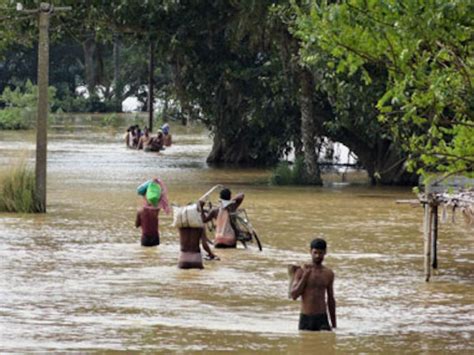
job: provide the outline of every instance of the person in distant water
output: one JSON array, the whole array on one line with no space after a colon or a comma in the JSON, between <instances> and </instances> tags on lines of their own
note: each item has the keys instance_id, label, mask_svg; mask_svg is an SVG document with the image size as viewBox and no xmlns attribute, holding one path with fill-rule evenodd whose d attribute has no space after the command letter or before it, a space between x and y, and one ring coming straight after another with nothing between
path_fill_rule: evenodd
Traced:
<instances>
[{"instance_id":1,"label":"person in distant water","mask_svg":"<svg viewBox=\"0 0 474 355\"><path fill-rule=\"evenodd\" d=\"M126 132L124 136L126 146L129 148L132 148L133 135L134 133L135 126L132 126L128 127Z\"/></svg>"},{"instance_id":2,"label":"person in distant water","mask_svg":"<svg viewBox=\"0 0 474 355\"><path fill-rule=\"evenodd\" d=\"M141 239L141 245L147 247L156 246L160 244L159 224L159 220L158 216L161 209L162 209L169 214L170 210L167 195L167 190L166 186L161 179L154 178L153 182L159 185L161 190L159 201L149 201L144 195L144 206L137 211L135 223L136 228L141 227L142 232Z\"/></svg>"},{"instance_id":3,"label":"person in distant water","mask_svg":"<svg viewBox=\"0 0 474 355\"><path fill-rule=\"evenodd\" d=\"M210 259L219 259L211 250L208 244L204 227L189 227L185 228L178 228L180 240L180 252L178 264L178 267L182 269L204 269L200 247L201 243L203 248L207 253L207 257ZM201 213L201 217L204 221L207 217L204 211L204 201L199 201Z\"/></svg>"},{"instance_id":4,"label":"person in distant water","mask_svg":"<svg viewBox=\"0 0 474 355\"><path fill-rule=\"evenodd\" d=\"M163 145L167 147L170 147L172 144L172 136L169 131L170 131L170 128L168 123L165 123L161 128L161 129L163 133Z\"/></svg>"},{"instance_id":5,"label":"person in distant water","mask_svg":"<svg viewBox=\"0 0 474 355\"><path fill-rule=\"evenodd\" d=\"M149 145L151 137L149 135L149 131L147 127L144 127L144 130L142 135L139 139L137 147L138 150L143 149Z\"/></svg>"},{"instance_id":6,"label":"person in distant water","mask_svg":"<svg viewBox=\"0 0 474 355\"><path fill-rule=\"evenodd\" d=\"M158 131L156 136L151 138L148 144L144 150L147 151L151 151L155 152L159 151L163 149L163 133L160 128Z\"/></svg>"},{"instance_id":7,"label":"person in distant water","mask_svg":"<svg viewBox=\"0 0 474 355\"><path fill-rule=\"evenodd\" d=\"M331 327L328 321L327 310L329 312L332 328L336 328L336 305L333 288L334 278L334 274L332 270L322 265L326 252L326 243L324 239L316 238L310 244L310 253L312 257L312 264L306 264L302 267L297 268L290 290L291 298L295 300L302 295L300 319L299 322L299 330L304 330L315 331L326 330L330 331Z\"/></svg>"},{"instance_id":8,"label":"person in distant water","mask_svg":"<svg viewBox=\"0 0 474 355\"><path fill-rule=\"evenodd\" d=\"M142 135L141 129L140 129L138 125L135 126L134 136L133 134L133 139L132 144L134 149L135 147L135 150L138 146L139 141Z\"/></svg>"},{"instance_id":9,"label":"person in distant water","mask_svg":"<svg viewBox=\"0 0 474 355\"><path fill-rule=\"evenodd\" d=\"M231 197L231 191L227 188L223 188L220 193L220 203L218 208L214 208L208 215L204 221L207 222L214 218L216 219L216 227L214 243L214 248L236 248L237 244L237 240L235 231L231 224L230 213L236 211L243 201L244 197L243 193L237 194L233 200Z\"/></svg>"}]
</instances>

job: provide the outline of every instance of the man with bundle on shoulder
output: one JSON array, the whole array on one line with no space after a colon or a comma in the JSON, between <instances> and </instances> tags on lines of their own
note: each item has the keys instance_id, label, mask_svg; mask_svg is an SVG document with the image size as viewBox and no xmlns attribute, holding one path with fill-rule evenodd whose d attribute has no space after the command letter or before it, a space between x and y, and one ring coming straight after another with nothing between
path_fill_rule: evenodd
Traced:
<instances>
[{"instance_id":1,"label":"man with bundle on shoulder","mask_svg":"<svg viewBox=\"0 0 474 355\"><path fill-rule=\"evenodd\" d=\"M294 278L290 287L290 296L294 300L302 296L299 326L299 330L319 331L322 330L331 330L327 313L329 312L332 328L336 328L336 305L333 288L334 278L334 272L330 269L322 265L326 252L326 241L317 237L310 244L310 251L312 258L312 263L303 265L303 267L295 267L295 271Z\"/></svg>"},{"instance_id":2,"label":"man with bundle on shoulder","mask_svg":"<svg viewBox=\"0 0 474 355\"><path fill-rule=\"evenodd\" d=\"M178 229L180 241L180 252L178 264L178 267L182 269L191 269L195 268L200 269L204 269L200 246L201 243L203 248L207 253L207 259L214 259L218 260L218 258L210 249L206 235L204 225L200 227L185 227L179 226ZM198 210L202 222L208 218L205 213L204 208L204 201L199 201L198 205L192 205L192 208L199 208Z\"/></svg>"}]
</instances>

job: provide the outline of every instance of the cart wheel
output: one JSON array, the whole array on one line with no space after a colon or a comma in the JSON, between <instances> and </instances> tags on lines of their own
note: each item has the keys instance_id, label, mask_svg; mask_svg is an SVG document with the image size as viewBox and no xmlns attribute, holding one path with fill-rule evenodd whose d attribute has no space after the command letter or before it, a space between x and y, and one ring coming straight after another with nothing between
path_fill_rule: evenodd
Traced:
<instances>
[{"instance_id":1,"label":"cart wheel","mask_svg":"<svg viewBox=\"0 0 474 355\"><path fill-rule=\"evenodd\" d=\"M262 251L262 246L257 234L254 230L253 232L253 236L255 239L257 243L259 250Z\"/></svg>"}]
</instances>

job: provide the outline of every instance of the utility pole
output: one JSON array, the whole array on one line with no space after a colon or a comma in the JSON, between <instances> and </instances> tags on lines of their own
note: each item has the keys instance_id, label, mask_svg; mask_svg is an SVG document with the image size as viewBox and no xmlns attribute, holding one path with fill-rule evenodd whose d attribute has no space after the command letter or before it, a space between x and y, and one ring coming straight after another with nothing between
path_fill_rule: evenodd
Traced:
<instances>
[{"instance_id":1,"label":"utility pole","mask_svg":"<svg viewBox=\"0 0 474 355\"><path fill-rule=\"evenodd\" d=\"M149 76L148 99L148 125L149 131L151 134L153 127L154 104L154 97L153 93L154 89L153 85L154 83L154 43L151 37L149 45Z\"/></svg>"},{"instance_id":2,"label":"utility pole","mask_svg":"<svg viewBox=\"0 0 474 355\"><path fill-rule=\"evenodd\" d=\"M39 10L39 31L38 54L38 71L37 75L38 93L37 123L36 142L36 163L35 167L36 185L36 191L38 202L39 212L46 212L47 154L47 137L48 97L49 71L49 16L53 9L51 4L41 2Z\"/></svg>"},{"instance_id":3,"label":"utility pole","mask_svg":"<svg viewBox=\"0 0 474 355\"><path fill-rule=\"evenodd\" d=\"M54 8L52 4L41 2L37 10L23 10L22 3L17 3L17 10L28 13L37 13L39 26L38 59L38 71L37 75L38 95L36 145L35 179L36 185L36 195L39 212L46 213L47 157L48 103L49 64L49 18L53 11L70 10L72 7L62 7Z\"/></svg>"},{"instance_id":4,"label":"utility pole","mask_svg":"<svg viewBox=\"0 0 474 355\"><path fill-rule=\"evenodd\" d=\"M122 81L120 77L120 47L121 43L120 36L116 33L114 33L113 38L113 51L114 73L114 84L115 104L114 102L116 112L122 112Z\"/></svg>"}]
</instances>

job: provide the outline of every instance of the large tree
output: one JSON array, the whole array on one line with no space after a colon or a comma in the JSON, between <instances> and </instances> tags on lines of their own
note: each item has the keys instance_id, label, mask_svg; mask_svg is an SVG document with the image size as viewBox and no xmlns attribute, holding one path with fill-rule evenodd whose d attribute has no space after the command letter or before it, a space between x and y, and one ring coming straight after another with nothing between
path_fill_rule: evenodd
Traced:
<instances>
[{"instance_id":1,"label":"large tree","mask_svg":"<svg viewBox=\"0 0 474 355\"><path fill-rule=\"evenodd\" d=\"M359 73L365 78L367 85L373 85L373 74L369 69L374 67L383 68L387 73L386 89L378 96L377 108L380 122L390 128L394 140L398 141L408 156L409 168L423 174L438 172L448 175L461 173L474 176L474 125L472 112L474 108L473 73L473 19L471 15L474 9L473 2L420 0L414 1L379 1L349 0L341 3L314 2L310 12L299 12L299 30L306 43L306 59L308 60L322 48L336 58L336 71L351 74Z\"/></svg>"}]
</instances>

